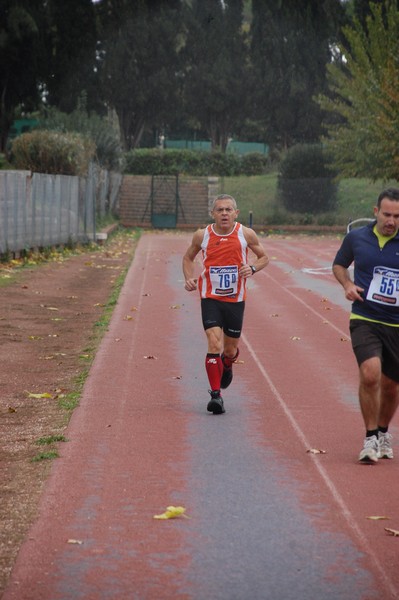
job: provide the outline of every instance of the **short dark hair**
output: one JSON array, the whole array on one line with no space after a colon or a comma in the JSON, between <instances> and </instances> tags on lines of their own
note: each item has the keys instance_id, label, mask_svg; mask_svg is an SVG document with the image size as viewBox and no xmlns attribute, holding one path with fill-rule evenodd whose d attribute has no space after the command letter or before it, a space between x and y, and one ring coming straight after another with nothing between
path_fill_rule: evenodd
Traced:
<instances>
[{"instance_id":1,"label":"short dark hair","mask_svg":"<svg viewBox=\"0 0 399 600\"><path fill-rule=\"evenodd\" d=\"M384 190L383 190L378 197L377 202L377 207L380 208L382 200L386 198L390 200L399 201L399 188L388 188Z\"/></svg>"}]
</instances>

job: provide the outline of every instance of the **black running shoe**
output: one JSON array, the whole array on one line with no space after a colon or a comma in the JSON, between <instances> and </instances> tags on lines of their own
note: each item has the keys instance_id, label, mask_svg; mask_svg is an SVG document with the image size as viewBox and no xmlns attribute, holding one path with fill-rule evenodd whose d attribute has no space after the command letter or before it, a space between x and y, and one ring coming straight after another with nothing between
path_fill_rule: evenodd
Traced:
<instances>
[{"instance_id":1,"label":"black running shoe","mask_svg":"<svg viewBox=\"0 0 399 600\"><path fill-rule=\"evenodd\" d=\"M224 367L223 373L221 379L220 385L221 389L225 389L231 384L233 377L233 373L232 368L226 368Z\"/></svg>"},{"instance_id":2,"label":"black running shoe","mask_svg":"<svg viewBox=\"0 0 399 600\"><path fill-rule=\"evenodd\" d=\"M223 352L221 356L223 367L223 372L220 385L221 389L226 389L231 383L233 379L233 377L232 364L230 367L226 367L224 362L224 358L225 356ZM236 354L234 358L234 363L237 359L239 354L239 352L238 348Z\"/></svg>"},{"instance_id":3,"label":"black running shoe","mask_svg":"<svg viewBox=\"0 0 399 600\"><path fill-rule=\"evenodd\" d=\"M211 396L211 400L209 402L206 409L214 414L220 414L225 413L223 398L221 397L220 392L219 390L215 390L209 392Z\"/></svg>"}]
</instances>

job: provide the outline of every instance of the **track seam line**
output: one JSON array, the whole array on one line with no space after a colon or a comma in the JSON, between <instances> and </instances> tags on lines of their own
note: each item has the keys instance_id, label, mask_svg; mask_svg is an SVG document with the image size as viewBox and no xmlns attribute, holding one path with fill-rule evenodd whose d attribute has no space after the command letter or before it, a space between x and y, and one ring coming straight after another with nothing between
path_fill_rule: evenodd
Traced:
<instances>
[{"instance_id":1,"label":"track seam line","mask_svg":"<svg viewBox=\"0 0 399 600\"><path fill-rule=\"evenodd\" d=\"M335 330L341 335L347 338L348 337L347 333L343 332L340 328L335 325L329 320L324 317L324 316L314 309L303 300L295 295L295 294L281 284L281 283L268 273L261 272L261 273L271 279L274 283L283 288L285 292L292 296L296 301L300 303L325 323L327 323Z\"/></svg>"},{"instance_id":2,"label":"track seam line","mask_svg":"<svg viewBox=\"0 0 399 600\"><path fill-rule=\"evenodd\" d=\"M323 466L314 460L313 462L323 481L331 493L333 498L338 505L349 527L353 532L360 543L364 553L370 556L385 585L394 599L399 597L397 590L387 575L382 565L373 551L371 550L366 537L355 522L353 516L342 497L333 483ZM258 358L256 353L245 334L242 334L242 338L248 349L254 361L268 385L302 444L306 450L310 448L310 444L307 438L295 419L291 411L280 394ZM291 291L284 288L288 293L323 321L327 321L331 326L342 335L347 336L341 330L332 323L324 318L315 310L298 297ZM262 273L283 288L282 284L267 273Z\"/></svg>"}]
</instances>

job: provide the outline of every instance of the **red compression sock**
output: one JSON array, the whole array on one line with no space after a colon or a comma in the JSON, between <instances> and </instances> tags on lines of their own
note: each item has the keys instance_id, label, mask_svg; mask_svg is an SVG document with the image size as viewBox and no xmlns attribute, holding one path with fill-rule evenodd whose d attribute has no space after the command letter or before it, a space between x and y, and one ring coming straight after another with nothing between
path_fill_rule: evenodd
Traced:
<instances>
[{"instance_id":1,"label":"red compression sock","mask_svg":"<svg viewBox=\"0 0 399 600\"><path fill-rule=\"evenodd\" d=\"M230 358L224 355L224 352L222 355L222 362L226 369L227 367L227 369L231 368L232 364L236 361L239 355L239 350L237 347L237 351L234 357L232 358Z\"/></svg>"},{"instance_id":2,"label":"red compression sock","mask_svg":"<svg viewBox=\"0 0 399 600\"><path fill-rule=\"evenodd\" d=\"M223 371L223 364L221 358L219 354L214 354L208 353L206 356L205 367L210 385L211 390L220 390L220 384L221 378Z\"/></svg>"}]
</instances>

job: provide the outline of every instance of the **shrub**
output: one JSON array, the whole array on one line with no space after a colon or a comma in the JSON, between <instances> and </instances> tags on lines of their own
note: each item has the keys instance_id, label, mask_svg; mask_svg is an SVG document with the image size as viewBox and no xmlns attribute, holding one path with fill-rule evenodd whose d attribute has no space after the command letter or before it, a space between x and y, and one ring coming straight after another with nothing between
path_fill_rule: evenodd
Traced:
<instances>
[{"instance_id":1,"label":"shrub","mask_svg":"<svg viewBox=\"0 0 399 600\"><path fill-rule=\"evenodd\" d=\"M95 159L102 168L107 169L119 169L122 156L118 133L107 119L95 113L88 114L85 108L85 102L83 98L83 101L79 101L78 106L74 111L68 114L62 112L55 108L51 108L47 109L45 117L40 118L38 128L45 130L56 131L62 133L68 132L81 134L90 139L95 143Z\"/></svg>"},{"instance_id":2,"label":"shrub","mask_svg":"<svg viewBox=\"0 0 399 600\"><path fill-rule=\"evenodd\" d=\"M334 181L336 174L330 169L327 155L320 144L298 144L289 149L285 157L281 162L278 179L278 196L287 210L304 213L318 213L335 210L337 202L337 186Z\"/></svg>"},{"instance_id":3,"label":"shrub","mask_svg":"<svg viewBox=\"0 0 399 600\"><path fill-rule=\"evenodd\" d=\"M194 176L226 176L263 174L268 164L268 158L260 153L253 153L242 156L235 154L225 154L221 152L212 152L197 150L161 149L135 149L125 154L125 173L136 175L163 175L182 174Z\"/></svg>"},{"instance_id":4,"label":"shrub","mask_svg":"<svg viewBox=\"0 0 399 600\"><path fill-rule=\"evenodd\" d=\"M265 173L270 163L269 159L266 155L259 152L251 152L253 153L244 154L241 158L241 174L248 175L261 175Z\"/></svg>"},{"instance_id":5,"label":"shrub","mask_svg":"<svg viewBox=\"0 0 399 600\"><path fill-rule=\"evenodd\" d=\"M52 131L33 130L18 137L13 141L11 149L12 164L18 169L25 169L34 172L53 174L76 175L87 175L89 164L95 154L95 145L93 141L77 133L63 133Z\"/></svg>"}]
</instances>

